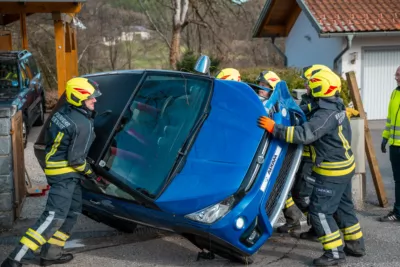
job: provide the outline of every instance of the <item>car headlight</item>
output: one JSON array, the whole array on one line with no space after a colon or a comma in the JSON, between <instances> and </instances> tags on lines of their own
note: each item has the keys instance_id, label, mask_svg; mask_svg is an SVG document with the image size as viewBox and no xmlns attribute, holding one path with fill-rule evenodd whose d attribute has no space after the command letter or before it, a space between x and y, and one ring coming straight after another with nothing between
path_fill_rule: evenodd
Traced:
<instances>
[{"instance_id":1,"label":"car headlight","mask_svg":"<svg viewBox=\"0 0 400 267\"><path fill-rule=\"evenodd\" d=\"M186 215L185 217L189 219L203 223L211 224L212 223L226 215L231 209L233 206L235 202L235 197L232 195L226 199L214 205L208 207L196 212Z\"/></svg>"}]
</instances>

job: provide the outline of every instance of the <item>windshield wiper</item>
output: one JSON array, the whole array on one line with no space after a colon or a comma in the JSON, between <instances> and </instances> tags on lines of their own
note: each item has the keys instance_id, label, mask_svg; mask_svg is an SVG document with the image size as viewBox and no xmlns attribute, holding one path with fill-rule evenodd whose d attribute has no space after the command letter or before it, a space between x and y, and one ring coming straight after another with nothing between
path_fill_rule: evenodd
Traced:
<instances>
[{"instance_id":1,"label":"windshield wiper","mask_svg":"<svg viewBox=\"0 0 400 267\"><path fill-rule=\"evenodd\" d=\"M138 187L139 188L135 188L135 190L148 197L154 199L155 197L155 195L150 193L147 189Z\"/></svg>"}]
</instances>

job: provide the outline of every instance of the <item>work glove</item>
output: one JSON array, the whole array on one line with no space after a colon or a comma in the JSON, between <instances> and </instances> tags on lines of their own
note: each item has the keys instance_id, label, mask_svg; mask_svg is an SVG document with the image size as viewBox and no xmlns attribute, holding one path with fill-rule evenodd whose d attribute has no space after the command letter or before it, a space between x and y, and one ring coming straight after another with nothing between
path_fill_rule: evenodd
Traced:
<instances>
[{"instance_id":1,"label":"work glove","mask_svg":"<svg viewBox=\"0 0 400 267\"><path fill-rule=\"evenodd\" d=\"M96 180L98 176L92 171L90 174L86 175L86 178L90 180Z\"/></svg>"},{"instance_id":2,"label":"work glove","mask_svg":"<svg viewBox=\"0 0 400 267\"><path fill-rule=\"evenodd\" d=\"M258 126L264 129L270 133L272 133L274 129L275 123L273 120L265 116L261 116L258 120Z\"/></svg>"},{"instance_id":3,"label":"work glove","mask_svg":"<svg viewBox=\"0 0 400 267\"><path fill-rule=\"evenodd\" d=\"M386 147L388 140L387 138L383 138L382 141L381 145L381 149L382 153L386 153Z\"/></svg>"}]
</instances>

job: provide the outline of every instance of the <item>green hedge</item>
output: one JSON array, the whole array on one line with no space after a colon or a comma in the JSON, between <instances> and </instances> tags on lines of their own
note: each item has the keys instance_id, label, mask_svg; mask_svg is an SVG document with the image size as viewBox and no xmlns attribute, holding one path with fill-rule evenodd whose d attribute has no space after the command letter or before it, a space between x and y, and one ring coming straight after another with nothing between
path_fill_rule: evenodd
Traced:
<instances>
[{"instance_id":1,"label":"green hedge","mask_svg":"<svg viewBox=\"0 0 400 267\"><path fill-rule=\"evenodd\" d=\"M275 72L280 78L286 82L290 91L294 89L304 89L304 80L300 77L301 73L301 69L291 68L277 68L271 67L273 68L252 68L238 69L241 75L241 77L244 82L255 83L257 78L262 71L266 70L270 70ZM343 99L346 107L350 101L350 98L347 83L342 77L341 79L342 83L342 87L341 96Z\"/></svg>"}]
</instances>

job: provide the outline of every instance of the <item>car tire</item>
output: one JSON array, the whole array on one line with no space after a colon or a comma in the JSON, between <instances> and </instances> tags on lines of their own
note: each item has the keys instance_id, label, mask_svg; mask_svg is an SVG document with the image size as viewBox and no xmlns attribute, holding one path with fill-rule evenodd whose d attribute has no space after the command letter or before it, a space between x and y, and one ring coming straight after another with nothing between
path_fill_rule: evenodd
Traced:
<instances>
[{"instance_id":1,"label":"car tire","mask_svg":"<svg viewBox=\"0 0 400 267\"><path fill-rule=\"evenodd\" d=\"M137 224L133 223L126 223L119 220L116 220L109 217L99 216L94 213L84 210L83 209L82 214L88 217L93 220L97 221L97 222L105 224L119 231L119 232L128 233L132 233L136 230L137 226Z\"/></svg>"},{"instance_id":2,"label":"car tire","mask_svg":"<svg viewBox=\"0 0 400 267\"><path fill-rule=\"evenodd\" d=\"M40 112L39 116L36 121L35 121L33 125L36 126L41 126L43 125L45 121L44 116L45 111L43 110L45 110L44 105L44 101L42 100L39 105L39 108Z\"/></svg>"},{"instance_id":3,"label":"car tire","mask_svg":"<svg viewBox=\"0 0 400 267\"><path fill-rule=\"evenodd\" d=\"M29 132L27 127L26 124L26 119L24 116L22 124L22 138L24 150L27 146L28 132Z\"/></svg>"}]
</instances>

